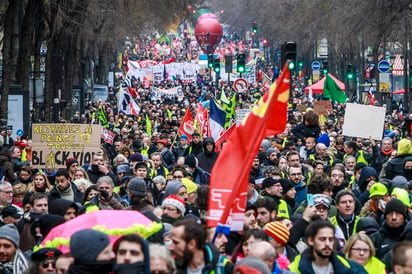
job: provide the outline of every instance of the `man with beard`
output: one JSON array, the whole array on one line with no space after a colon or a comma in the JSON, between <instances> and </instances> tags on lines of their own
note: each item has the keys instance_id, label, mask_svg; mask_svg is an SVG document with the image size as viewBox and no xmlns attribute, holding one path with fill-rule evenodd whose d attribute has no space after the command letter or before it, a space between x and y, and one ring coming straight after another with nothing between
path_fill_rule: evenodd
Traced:
<instances>
[{"instance_id":1,"label":"man with beard","mask_svg":"<svg viewBox=\"0 0 412 274\"><path fill-rule=\"evenodd\" d=\"M175 259L177 269L177 273L211 273L212 271L215 273L233 273L233 265L226 257L222 255L216 247L206 242L206 233L200 224L199 224L193 219L184 219L176 222L172 230L171 236L172 242L169 246L169 250L170 250Z\"/></svg>"},{"instance_id":2,"label":"man with beard","mask_svg":"<svg viewBox=\"0 0 412 274\"><path fill-rule=\"evenodd\" d=\"M334 246L336 241L335 236L335 228L328 220L315 220L306 228L305 235L306 241L309 246L302 254L298 255L295 259L289 266L289 270L298 273L363 273L367 273L362 266L339 255L336 255L334 251Z\"/></svg>"},{"instance_id":3,"label":"man with beard","mask_svg":"<svg viewBox=\"0 0 412 274\"><path fill-rule=\"evenodd\" d=\"M281 217L289 219L290 217L290 212L291 210L287 204L282 198L282 194L283 190L282 185L280 180L272 178L273 177L268 177L263 180L262 184L262 188L263 190L261 194L265 197L269 197L273 199L277 204L277 217Z\"/></svg>"},{"instance_id":4,"label":"man with beard","mask_svg":"<svg viewBox=\"0 0 412 274\"><path fill-rule=\"evenodd\" d=\"M388 253L393 245L400 240L401 237L409 218L408 213L406 207L400 200L396 199L392 199L386 204L384 213L384 217L385 221L378 232L376 232L370 236L371 239L376 249L376 253L375 257L382 260L386 253Z\"/></svg>"},{"instance_id":5,"label":"man with beard","mask_svg":"<svg viewBox=\"0 0 412 274\"><path fill-rule=\"evenodd\" d=\"M14 224L8 224L0 227L0 273L4 273L8 274L15 273L23 273L28 267L28 263L19 247L19 243L20 239L18 231Z\"/></svg>"},{"instance_id":6,"label":"man with beard","mask_svg":"<svg viewBox=\"0 0 412 274\"><path fill-rule=\"evenodd\" d=\"M203 145L204 151L197 156L198 160L198 166L203 169L209 173L211 173L213 167L217 159L219 154L215 151L215 142L213 138L211 137L206 137L203 142Z\"/></svg>"},{"instance_id":7,"label":"man with beard","mask_svg":"<svg viewBox=\"0 0 412 274\"><path fill-rule=\"evenodd\" d=\"M192 140L190 144L186 149L184 153L184 155L185 157L192 154L195 156L199 155L202 151L203 153L203 144L201 141L200 135L198 132L194 132L192 135Z\"/></svg>"},{"instance_id":8,"label":"man with beard","mask_svg":"<svg viewBox=\"0 0 412 274\"><path fill-rule=\"evenodd\" d=\"M83 193L79 191L74 183L71 183L69 172L65 169L62 168L57 171L55 177L55 185L48 195L49 202L55 199L61 198L72 201L73 202L82 203L83 201L84 193Z\"/></svg>"}]
</instances>

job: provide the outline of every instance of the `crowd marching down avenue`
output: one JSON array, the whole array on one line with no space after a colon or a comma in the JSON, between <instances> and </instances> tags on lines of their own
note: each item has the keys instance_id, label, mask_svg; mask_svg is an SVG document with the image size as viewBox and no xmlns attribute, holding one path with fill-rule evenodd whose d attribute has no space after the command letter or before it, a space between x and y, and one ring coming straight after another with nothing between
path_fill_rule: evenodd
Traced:
<instances>
[{"instance_id":1,"label":"crowd marching down avenue","mask_svg":"<svg viewBox=\"0 0 412 274\"><path fill-rule=\"evenodd\" d=\"M388 97L376 98L373 92L359 92L353 67L348 65L347 79L342 82L333 74L326 58L300 63L298 42L284 42L278 52L269 48L267 40L258 35L256 22L245 36L230 32L214 13L204 10L193 26L183 23L174 34L153 34L141 39L129 38L117 53L110 84L105 86L105 93L92 92L83 98L79 108L56 111L54 123L39 119L31 121L28 132L12 122L0 128L0 274L47 273L189 274L274 273L335 274L339 273L412 274L412 120L403 101ZM386 62L375 65L383 75Z\"/></svg>"}]
</instances>

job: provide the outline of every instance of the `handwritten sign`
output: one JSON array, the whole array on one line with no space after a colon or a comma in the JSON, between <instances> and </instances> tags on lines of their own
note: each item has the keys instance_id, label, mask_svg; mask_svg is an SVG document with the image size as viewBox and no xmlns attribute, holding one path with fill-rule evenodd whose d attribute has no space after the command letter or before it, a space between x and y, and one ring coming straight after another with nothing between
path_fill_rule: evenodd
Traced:
<instances>
[{"instance_id":1,"label":"handwritten sign","mask_svg":"<svg viewBox=\"0 0 412 274\"><path fill-rule=\"evenodd\" d=\"M92 159L93 154L100 150L101 125L75 124L33 124L32 129L32 167L37 168L57 168L66 167L66 163L67 159L74 158L78 160L80 166L89 163Z\"/></svg>"},{"instance_id":2,"label":"handwritten sign","mask_svg":"<svg viewBox=\"0 0 412 274\"><path fill-rule=\"evenodd\" d=\"M326 100L322 101L316 101L313 103L314 107L314 111L319 115L328 115L333 112L331 101L329 100Z\"/></svg>"}]
</instances>

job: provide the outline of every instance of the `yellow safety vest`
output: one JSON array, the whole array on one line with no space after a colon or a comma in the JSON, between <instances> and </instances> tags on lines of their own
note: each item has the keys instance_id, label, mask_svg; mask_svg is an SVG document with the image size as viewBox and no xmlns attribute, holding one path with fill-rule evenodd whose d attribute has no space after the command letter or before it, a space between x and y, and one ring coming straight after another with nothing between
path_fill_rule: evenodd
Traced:
<instances>
[{"instance_id":1,"label":"yellow safety vest","mask_svg":"<svg viewBox=\"0 0 412 274\"><path fill-rule=\"evenodd\" d=\"M358 224L360 218L359 216L355 216L354 225L353 230L350 236L351 236L356 233L357 228L357 224ZM337 219L337 216L334 216L330 218L330 222L335 226L339 226Z\"/></svg>"},{"instance_id":2,"label":"yellow safety vest","mask_svg":"<svg viewBox=\"0 0 412 274\"><path fill-rule=\"evenodd\" d=\"M288 205L283 199L280 199L278 205L277 213L277 217L281 217L283 218L290 219L290 217Z\"/></svg>"}]
</instances>

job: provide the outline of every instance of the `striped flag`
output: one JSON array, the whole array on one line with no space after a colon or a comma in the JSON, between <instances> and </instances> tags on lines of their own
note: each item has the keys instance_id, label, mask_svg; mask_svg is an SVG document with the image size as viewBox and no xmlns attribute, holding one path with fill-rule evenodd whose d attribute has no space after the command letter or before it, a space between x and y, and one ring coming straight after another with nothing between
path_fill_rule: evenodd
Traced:
<instances>
[{"instance_id":1,"label":"striped flag","mask_svg":"<svg viewBox=\"0 0 412 274\"><path fill-rule=\"evenodd\" d=\"M220 137L221 133L224 129L225 124L226 120L226 112L219 107L215 102L213 98L211 99L210 100L210 107L209 120L211 136L216 140Z\"/></svg>"}]
</instances>

